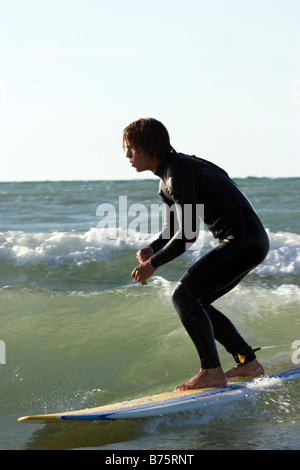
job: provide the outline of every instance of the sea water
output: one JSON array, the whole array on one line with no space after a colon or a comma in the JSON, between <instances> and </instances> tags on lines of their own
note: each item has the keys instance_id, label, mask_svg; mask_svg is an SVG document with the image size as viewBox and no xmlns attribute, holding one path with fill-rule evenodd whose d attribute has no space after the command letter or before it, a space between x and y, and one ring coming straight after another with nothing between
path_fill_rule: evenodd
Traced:
<instances>
[{"instance_id":1,"label":"sea water","mask_svg":"<svg viewBox=\"0 0 300 470\"><path fill-rule=\"evenodd\" d=\"M300 386L298 381L270 383L266 376L255 391L224 406L220 403L192 412L141 420L96 423L22 424L17 421L18 416L65 411L93 407L170 390L199 371L199 361L195 349L180 322L171 302L171 293L178 280L191 264L217 244L209 232L203 231L196 245L180 257L157 270L145 286L135 283L130 274L137 263L136 251L154 239L161 222L159 209L158 180L137 180L133 181L96 181L0 183L0 449L50 449L153 450L252 449L298 449L300 429L299 410ZM264 178L248 178L235 180L252 202L269 234L271 246L268 257L231 292L215 303L231 319L252 347L263 347L257 356L268 374L295 367L300 363L299 286L300 263L299 204L299 178L272 179ZM232 357L218 344L222 365L225 370L233 365Z\"/></svg>"}]
</instances>

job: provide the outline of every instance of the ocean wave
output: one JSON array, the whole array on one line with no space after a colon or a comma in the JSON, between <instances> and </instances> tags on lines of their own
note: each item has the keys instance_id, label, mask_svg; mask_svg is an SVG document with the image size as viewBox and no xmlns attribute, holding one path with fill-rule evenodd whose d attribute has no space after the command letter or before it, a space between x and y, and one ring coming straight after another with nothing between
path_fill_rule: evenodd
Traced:
<instances>
[{"instance_id":1,"label":"ocean wave","mask_svg":"<svg viewBox=\"0 0 300 470\"><path fill-rule=\"evenodd\" d=\"M79 265L93 261L100 262L105 261L112 257L113 251L131 248L134 242L132 237L126 237L121 234L117 237L112 233L107 230L93 228L85 232L62 232L40 233L30 233L19 231L10 231L0 233L0 259L6 262L15 264L17 266L45 264L49 266L54 266L66 264L72 264Z\"/></svg>"},{"instance_id":2,"label":"ocean wave","mask_svg":"<svg viewBox=\"0 0 300 470\"><path fill-rule=\"evenodd\" d=\"M282 232L273 233L267 232L270 240L270 251L265 261L261 265L256 268L255 272L261 275L279 275L292 274L296 275L300 274L300 235L294 233Z\"/></svg>"},{"instance_id":3,"label":"ocean wave","mask_svg":"<svg viewBox=\"0 0 300 470\"><path fill-rule=\"evenodd\" d=\"M0 260L14 266L32 266L45 265L50 268L65 265L81 266L93 262L99 263L111 261L127 253L133 253L156 237L134 231L125 232L121 230L117 232L103 228L93 228L84 232L65 232L29 233L21 231L14 231L0 232ZM262 264L255 269L256 274L265 276L296 275L300 274L300 235L287 232L279 232L273 233L268 231L270 242L270 252ZM187 251L184 256L189 264L214 247L217 243L208 231L203 233L192 249Z\"/></svg>"}]
</instances>

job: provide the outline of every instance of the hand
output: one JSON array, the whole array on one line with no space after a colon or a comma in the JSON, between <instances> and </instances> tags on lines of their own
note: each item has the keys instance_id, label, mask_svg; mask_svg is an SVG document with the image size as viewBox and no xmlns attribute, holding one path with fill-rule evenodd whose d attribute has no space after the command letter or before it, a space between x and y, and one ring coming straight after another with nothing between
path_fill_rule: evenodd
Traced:
<instances>
[{"instance_id":1,"label":"hand","mask_svg":"<svg viewBox=\"0 0 300 470\"><path fill-rule=\"evenodd\" d=\"M136 253L136 257L141 263L147 260L154 254L151 246L146 246L148 247L143 248Z\"/></svg>"},{"instance_id":2,"label":"hand","mask_svg":"<svg viewBox=\"0 0 300 470\"><path fill-rule=\"evenodd\" d=\"M145 285L147 284L146 280L155 272L155 269L148 260L146 261L141 263L137 266L134 269L131 274L131 275L136 281L142 283L140 284Z\"/></svg>"}]
</instances>

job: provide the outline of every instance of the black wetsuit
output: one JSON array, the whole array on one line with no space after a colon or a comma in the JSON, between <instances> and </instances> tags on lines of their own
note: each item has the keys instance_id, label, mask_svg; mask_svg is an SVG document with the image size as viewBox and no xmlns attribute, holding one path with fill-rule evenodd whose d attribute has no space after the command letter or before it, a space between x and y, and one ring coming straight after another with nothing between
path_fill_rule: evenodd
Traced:
<instances>
[{"instance_id":1,"label":"black wetsuit","mask_svg":"<svg viewBox=\"0 0 300 470\"><path fill-rule=\"evenodd\" d=\"M172 295L172 300L181 320L197 349L201 362L202 369L220 367L219 359L214 338L220 342L235 359L237 363L247 363L255 358L254 352L237 331L229 319L210 304L235 287L246 274L263 261L269 251L269 241L266 233L250 202L225 171L208 161L178 153L174 153L160 164L155 172L160 179L159 193L167 208L176 205L181 217L176 226L177 215L168 217L159 238L151 244L155 254L150 258L151 264L156 268L170 261L188 249L188 243L195 240L197 235L191 237L191 233L196 234L199 217L197 210L200 204L204 206L204 222L220 243L211 251L198 260L181 278ZM186 215L184 205L189 208L189 216ZM190 229L188 238L185 229L188 225Z\"/></svg>"}]
</instances>

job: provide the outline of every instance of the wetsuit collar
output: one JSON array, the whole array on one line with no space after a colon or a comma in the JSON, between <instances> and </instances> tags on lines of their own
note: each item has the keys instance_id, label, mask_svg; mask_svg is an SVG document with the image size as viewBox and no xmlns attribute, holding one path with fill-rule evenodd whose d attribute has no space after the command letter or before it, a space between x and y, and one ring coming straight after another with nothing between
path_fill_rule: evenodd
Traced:
<instances>
[{"instance_id":1,"label":"wetsuit collar","mask_svg":"<svg viewBox=\"0 0 300 470\"><path fill-rule=\"evenodd\" d=\"M155 175L159 177L163 177L162 176L164 172L163 170L164 168L164 162L160 162L157 167L155 171L154 172Z\"/></svg>"},{"instance_id":2,"label":"wetsuit collar","mask_svg":"<svg viewBox=\"0 0 300 470\"><path fill-rule=\"evenodd\" d=\"M171 155L167 157L159 163L154 173L154 174L162 179L164 175L165 171L166 166L167 168L168 163L170 160L175 155Z\"/></svg>"}]
</instances>

